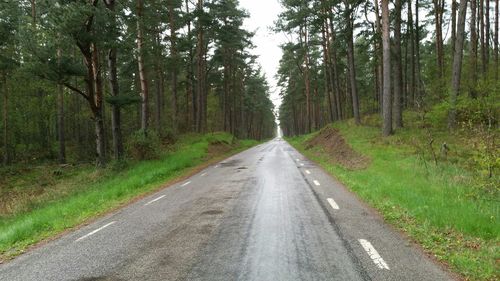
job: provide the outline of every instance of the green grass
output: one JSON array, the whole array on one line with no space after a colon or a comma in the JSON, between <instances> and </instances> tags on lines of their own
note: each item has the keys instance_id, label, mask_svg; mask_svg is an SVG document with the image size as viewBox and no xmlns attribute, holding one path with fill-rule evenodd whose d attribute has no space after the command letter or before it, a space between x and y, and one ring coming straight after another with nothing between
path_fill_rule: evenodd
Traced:
<instances>
[{"instance_id":1,"label":"green grass","mask_svg":"<svg viewBox=\"0 0 500 281\"><path fill-rule=\"evenodd\" d=\"M0 217L0 256L5 258L13 256L25 250L28 246L55 235L124 204L142 194L156 190L167 181L186 174L194 167L207 161L207 152L209 144L218 141L232 143L232 136L224 133L217 133L201 136L195 135L185 136L173 150L165 154L157 160L137 162L120 171L115 171L111 168L98 172L97 179L88 184L80 180L86 176L90 177L94 176L95 169L86 168L75 176L75 182L66 179L67 184L72 183L76 186L57 196L51 196L49 200L42 200L32 206L5 216ZM256 145L257 141L243 140L238 142L228 154Z\"/></svg>"},{"instance_id":2,"label":"green grass","mask_svg":"<svg viewBox=\"0 0 500 281\"><path fill-rule=\"evenodd\" d=\"M500 231L498 198L482 195L481 190L477 185L475 174L459 165L448 162L440 162L436 167L432 161L425 160L418 155L411 143L419 139L418 130L406 129L394 136L385 139L380 137L380 128L363 126L353 126L346 123L335 124L353 149L372 158L371 166L362 170L349 170L332 162L319 152L317 148L305 151L304 142L315 134L288 139L290 143L318 163L366 201L379 210L388 222L407 232L412 238L440 260L450 265L452 270L471 280L495 280L498 276L498 261L500 257L499 237Z\"/></svg>"}]
</instances>

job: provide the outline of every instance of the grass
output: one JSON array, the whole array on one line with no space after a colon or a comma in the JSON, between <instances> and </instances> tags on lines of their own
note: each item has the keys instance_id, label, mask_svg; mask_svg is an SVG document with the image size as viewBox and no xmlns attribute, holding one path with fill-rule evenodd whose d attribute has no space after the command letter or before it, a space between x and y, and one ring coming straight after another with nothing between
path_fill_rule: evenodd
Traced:
<instances>
[{"instance_id":1,"label":"grass","mask_svg":"<svg viewBox=\"0 0 500 281\"><path fill-rule=\"evenodd\" d=\"M133 163L127 167L118 171L111 167L101 172L87 166L79 171L73 171L54 186L59 186L60 188L51 187L50 191L29 203L24 200L13 199L18 201L23 207L10 209L9 213L0 217L0 260L14 256L25 250L29 246L62 232L67 229L77 226L88 220L125 204L134 198L146 193L159 189L166 182L189 173L193 167L206 163L209 157L220 158L224 155L208 155L208 148L210 143L221 142L232 143L232 136L224 133L218 133L201 136L193 135L183 137L172 151L164 153L158 160L144 161ZM28 188L26 184L22 185L23 172L18 175L11 177L10 189L19 189L15 194L23 194L23 187ZM257 141L243 140L237 142L231 151L224 153L227 155L255 145ZM40 171L37 170L25 178L27 183L40 176Z\"/></svg>"},{"instance_id":2,"label":"grass","mask_svg":"<svg viewBox=\"0 0 500 281\"><path fill-rule=\"evenodd\" d=\"M380 138L380 129L376 127L362 126L354 126L344 122L335 125L353 149L372 158L371 166L362 170L349 170L332 162L319 152L319 148L305 150L304 142L315 135L301 136L289 139L290 143L319 164L370 204L379 210L386 220L407 233L428 252L449 265L451 269L469 280L499 280L498 262L500 257L499 238L500 234L498 197L489 192L484 192L478 182L478 175L472 170L466 169L465 161L440 161L437 166L430 159L426 159L417 153L414 142L423 142L423 136L420 131L410 127L389 138ZM466 151L466 144L449 140L452 144L453 150ZM444 140L446 133L436 137L440 142ZM490 180L498 182L498 177ZM454 158L461 158L458 153Z\"/></svg>"}]
</instances>

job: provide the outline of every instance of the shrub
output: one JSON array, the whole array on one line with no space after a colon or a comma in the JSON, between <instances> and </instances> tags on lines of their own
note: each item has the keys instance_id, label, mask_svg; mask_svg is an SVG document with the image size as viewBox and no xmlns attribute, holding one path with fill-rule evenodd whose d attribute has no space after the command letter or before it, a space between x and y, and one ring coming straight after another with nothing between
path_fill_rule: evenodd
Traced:
<instances>
[{"instance_id":1,"label":"shrub","mask_svg":"<svg viewBox=\"0 0 500 281\"><path fill-rule=\"evenodd\" d=\"M132 156L131 157L137 160L146 160L158 158L160 150L161 144L160 139L156 132L140 130L133 133L130 137L126 145L128 153Z\"/></svg>"}]
</instances>

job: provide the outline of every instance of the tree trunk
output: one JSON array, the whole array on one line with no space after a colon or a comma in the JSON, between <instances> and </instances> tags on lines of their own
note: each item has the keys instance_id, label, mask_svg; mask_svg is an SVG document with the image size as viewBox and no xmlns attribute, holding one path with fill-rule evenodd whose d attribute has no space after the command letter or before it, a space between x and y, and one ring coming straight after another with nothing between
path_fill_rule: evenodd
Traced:
<instances>
[{"instance_id":1,"label":"tree trunk","mask_svg":"<svg viewBox=\"0 0 500 281\"><path fill-rule=\"evenodd\" d=\"M407 28L409 32L410 55L410 77L408 85L409 90L409 94L408 103L414 106L415 104L415 94L416 74L415 51L415 45L414 34L413 17L411 0L408 0L408 26Z\"/></svg>"},{"instance_id":2,"label":"tree trunk","mask_svg":"<svg viewBox=\"0 0 500 281\"><path fill-rule=\"evenodd\" d=\"M36 0L30 0L31 7L31 11L32 21L33 27L36 27L37 18L36 7Z\"/></svg>"},{"instance_id":3,"label":"tree trunk","mask_svg":"<svg viewBox=\"0 0 500 281\"><path fill-rule=\"evenodd\" d=\"M93 86L93 98L94 110L95 126L96 134L97 166L101 167L105 166L105 135L103 115L103 88L101 76L100 71L99 52L97 47L95 43L91 44L92 55L91 59L92 61L91 65L92 69L93 79L92 78Z\"/></svg>"},{"instance_id":4,"label":"tree trunk","mask_svg":"<svg viewBox=\"0 0 500 281\"><path fill-rule=\"evenodd\" d=\"M379 112L382 114L383 110L383 54L381 36L382 38L381 21L379 5L379 0L374 0L375 16L375 30L376 38L374 41L374 47L375 47L374 51L376 54L376 74L377 82L374 84L378 85L377 92L377 100Z\"/></svg>"},{"instance_id":5,"label":"tree trunk","mask_svg":"<svg viewBox=\"0 0 500 281\"><path fill-rule=\"evenodd\" d=\"M338 62L336 49L331 47L335 42L336 38L335 31L332 20L332 11L330 8L328 11L329 17L329 21L328 19L330 30L330 34L326 37L331 39L331 44L328 40L328 49L330 50L329 54L331 54L331 69L330 73L333 86L334 91L335 89L334 96L335 101L337 116L337 120L342 120L342 107L341 98L340 79L337 66L338 66ZM327 35L328 33L328 27L327 29Z\"/></svg>"},{"instance_id":6,"label":"tree trunk","mask_svg":"<svg viewBox=\"0 0 500 281\"><path fill-rule=\"evenodd\" d=\"M155 84L156 94L155 96L156 100L155 105L156 109L155 111L155 115L156 131L160 136L162 132L162 114L164 107L164 77L162 65L161 39L160 38L161 35L159 29L155 38L156 44L155 49L156 47L155 53L156 57L154 66L156 78L155 76Z\"/></svg>"},{"instance_id":7,"label":"tree trunk","mask_svg":"<svg viewBox=\"0 0 500 281\"><path fill-rule=\"evenodd\" d=\"M311 101L310 86L309 69L309 65L308 42L308 37L307 24L303 29L301 33L303 34L304 38L303 45L305 49L304 58L305 67L304 70L304 82L305 86L306 104L306 132L309 133L311 132L311 125L312 121L311 114Z\"/></svg>"},{"instance_id":8,"label":"tree trunk","mask_svg":"<svg viewBox=\"0 0 500 281\"><path fill-rule=\"evenodd\" d=\"M352 109L356 125L359 125L361 123L359 111L359 105L357 89L356 75L354 54L353 31L354 25L354 21L352 17L352 11L349 2L345 1L347 11L345 13L346 24L347 30L347 38L348 46L347 51L348 61L349 77L351 88L352 105Z\"/></svg>"},{"instance_id":9,"label":"tree trunk","mask_svg":"<svg viewBox=\"0 0 500 281\"><path fill-rule=\"evenodd\" d=\"M455 43L455 50L453 63L452 76L452 89L450 99L450 109L449 114L448 127L451 129L455 128L456 124L456 109L457 97L459 93L463 52L464 35L466 15L467 4L467 0L460 0L459 13L457 29L457 39Z\"/></svg>"},{"instance_id":10,"label":"tree trunk","mask_svg":"<svg viewBox=\"0 0 500 281\"><path fill-rule=\"evenodd\" d=\"M196 131L200 133L200 132L204 132L205 128L203 128L203 114L204 88L204 66L203 62L204 58L204 31L200 16L198 19L197 51L197 73L196 102L197 106L196 117ZM197 7L199 14L203 11L204 0L198 0Z\"/></svg>"},{"instance_id":11,"label":"tree trunk","mask_svg":"<svg viewBox=\"0 0 500 281\"><path fill-rule=\"evenodd\" d=\"M334 122L336 113L332 103L332 93L331 95L332 82L330 79L331 75L330 74L331 67L330 62L328 46L328 38L326 35L327 24L323 20L322 25L322 32L321 30L322 38L323 59L324 69L324 87L325 95L327 98L329 117L329 122Z\"/></svg>"},{"instance_id":12,"label":"tree trunk","mask_svg":"<svg viewBox=\"0 0 500 281\"><path fill-rule=\"evenodd\" d=\"M482 67L482 71L483 75L485 75L487 70L487 59L486 55L487 51L486 52L485 31L484 8L484 1L486 0L479 0L479 13L480 33L481 55Z\"/></svg>"},{"instance_id":13,"label":"tree trunk","mask_svg":"<svg viewBox=\"0 0 500 281\"><path fill-rule=\"evenodd\" d=\"M117 160L122 159L124 154L123 141L121 126L121 109L119 104L115 103L111 104L112 111L111 118L111 122L113 142L113 147L114 159ZM112 46L108 52L108 58L107 56L108 63L109 79L109 86L111 91L111 95L115 98L119 96L119 88L117 66L117 48ZM104 2L108 8L113 14L115 10L115 0L108 0ZM112 21L113 27L117 25L116 17L114 14L112 17Z\"/></svg>"},{"instance_id":14,"label":"tree trunk","mask_svg":"<svg viewBox=\"0 0 500 281\"><path fill-rule=\"evenodd\" d=\"M384 136L392 135L392 110L391 87L391 63L390 34L389 11L389 0L382 0L382 34L383 56L383 112L383 128L382 132Z\"/></svg>"},{"instance_id":15,"label":"tree trunk","mask_svg":"<svg viewBox=\"0 0 500 281\"><path fill-rule=\"evenodd\" d=\"M476 90L475 88L477 84L477 53L478 55L477 45L478 41L476 25L476 11L477 7L476 6L477 0L471 0L471 19L470 29L471 33L470 50L470 70L471 80L469 94L472 98L476 96L475 92Z\"/></svg>"},{"instance_id":16,"label":"tree trunk","mask_svg":"<svg viewBox=\"0 0 500 281\"><path fill-rule=\"evenodd\" d=\"M455 51L456 33L456 29L457 21L456 23L457 13L457 9L458 5L456 1L454 0L452 0L451 3L451 43L452 51L451 49L452 57L452 66L453 64L454 55Z\"/></svg>"},{"instance_id":17,"label":"tree trunk","mask_svg":"<svg viewBox=\"0 0 500 281\"><path fill-rule=\"evenodd\" d=\"M444 4L444 0L433 0L434 8L435 23L436 37L435 43L438 72L439 77L441 80L444 76L444 58L443 45L442 30L443 22Z\"/></svg>"},{"instance_id":18,"label":"tree trunk","mask_svg":"<svg viewBox=\"0 0 500 281\"><path fill-rule=\"evenodd\" d=\"M143 29L142 25L143 17L143 0L137 0L137 55L139 75L141 87L141 97L142 101L141 108L141 129L146 133L148 129L148 120L149 116L148 99L149 97L148 86L143 55Z\"/></svg>"},{"instance_id":19,"label":"tree trunk","mask_svg":"<svg viewBox=\"0 0 500 281\"><path fill-rule=\"evenodd\" d=\"M6 165L10 164L10 152L9 145L8 132L9 134L8 125L9 125L8 120L8 90L6 74L4 73L2 77L3 91L3 123L4 127L3 134L3 143L4 147L3 160L4 165Z\"/></svg>"},{"instance_id":20,"label":"tree trunk","mask_svg":"<svg viewBox=\"0 0 500 281\"><path fill-rule=\"evenodd\" d=\"M174 1L170 0L168 5L169 13L169 26L171 35L170 36L170 52L172 59L173 64L172 67L171 80L172 102L172 127L175 134L178 129L178 101L177 78L178 73L177 68L178 60L176 43L177 45L176 28L175 22L174 15L175 17L174 8Z\"/></svg>"},{"instance_id":21,"label":"tree trunk","mask_svg":"<svg viewBox=\"0 0 500 281\"><path fill-rule=\"evenodd\" d=\"M401 45L401 13L402 5L401 0L395 0L395 12L396 20L395 18L394 37L394 48L395 46L394 55L395 63L394 68L395 72L394 73L394 110L393 114L394 120L394 124L396 129L403 127L401 98L402 96L402 68Z\"/></svg>"},{"instance_id":22,"label":"tree trunk","mask_svg":"<svg viewBox=\"0 0 500 281\"><path fill-rule=\"evenodd\" d=\"M186 102L186 107L187 115L190 116L191 118L191 130L196 131L196 117L197 107L196 102L197 98L194 89L194 73L193 66L194 58L193 51L191 46L189 46L188 55L188 59L186 73L186 93L187 97ZM188 16L187 25L187 36L189 43L192 39L191 20ZM186 14L190 15L189 0L185 0ZM191 115L189 115L189 98L191 98ZM189 117L187 118L189 122ZM186 124L189 125L189 123Z\"/></svg>"},{"instance_id":23,"label":"tree trunk","mask_svg":"<svg viewBox=\"0 0 500 281\"><path fill-rule=\"evenodd\" d=\"M490 47L490 0L484 0L485 2L485 60L485 72L487 72L489 67Z\"/></svg>"},{"instance_id":24,"label":"tree trunk","mask_svg":"<svg viewBox=\"0 0 500 281\"><path fill-rule=\"evenodd\" d=\"M419 0L416 0L415 3L415 69L416 67L415 74L415 81L416 93L420 106L422 106L423 99L423 94L421 77L421 73L420 50L420 37L419 14Z\"/></svg>"},{"instance_id":25,"label":"tree trunk","mask_svg":"<svg viewBox=\"0 0 500 281\"><path fill-rule=\"evenodd\" d=\"M64 89L62 83L57 86L58 90L57 101L57 106L58 110L57 117L58 123L57 121L58 139L59 143L58 150L58 159L60 164L65 164L66 162L65 136L64 110ZM59 48L57 52L59 59L61 56L61 51Z\"/></svg>"},{"instance_id":26,"label":"tree trunk","mask_svg":"<svg viewBox=\"0 0 500 281\"><path fill-rule=\"evenodd\" d=\"M494 27L495 31L494 38L494 46L495 66L495 78L498 82L499 78L499 8L499 0L495 0L495 22Z\"/></svg>"}]
</instances>

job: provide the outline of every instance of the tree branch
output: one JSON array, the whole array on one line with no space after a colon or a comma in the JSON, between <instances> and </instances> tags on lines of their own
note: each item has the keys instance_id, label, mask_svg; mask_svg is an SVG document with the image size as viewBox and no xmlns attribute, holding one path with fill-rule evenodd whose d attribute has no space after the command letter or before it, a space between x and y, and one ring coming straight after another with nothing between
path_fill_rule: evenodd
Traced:
<instances>
[{"instance_id":1,"label":"tree branch","mask_svg":"<svg viewBox=\"0 0 500 281\"><path fill-rule=\"evenodd\" d=\"M89 96L84 93L84 92L77 88L66 82L65 82L62 84L71 90L85 98L88 102L89 100Z\"/></svg>"}]
</instances>

